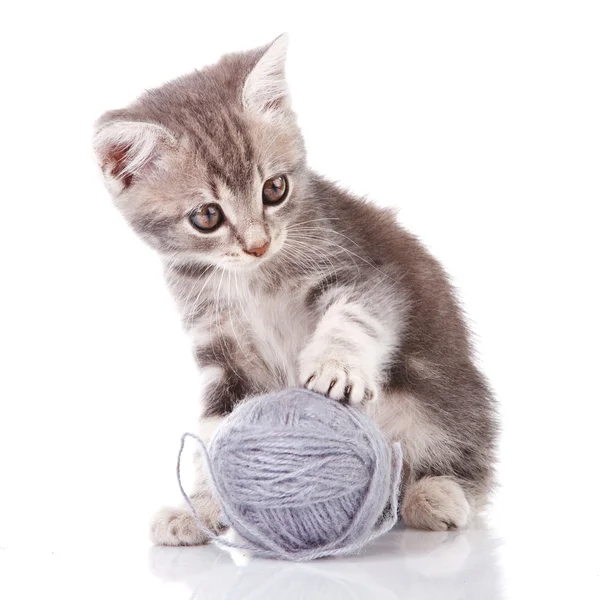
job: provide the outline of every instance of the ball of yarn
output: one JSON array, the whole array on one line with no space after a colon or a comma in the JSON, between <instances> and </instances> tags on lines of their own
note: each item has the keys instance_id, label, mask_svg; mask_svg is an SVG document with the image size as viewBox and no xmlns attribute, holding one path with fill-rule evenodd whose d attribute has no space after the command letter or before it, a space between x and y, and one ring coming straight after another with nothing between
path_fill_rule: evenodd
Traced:
<instances>
[{"instance_id":1,"label":"ball of yarn","mask_svg":"<svg viewBox=\"0 0 600 600\"><path fill-rule=\"evenodd\" d=\"M306 560L323 556L356 552L368 541L390 529L397 519L401 456L399 447L391 447L373 421L359 410L303 389L291 389L250 399L239 405L217 431L208 449L210 478L226 521L243 540L245 548L260 556L296 560Z\"/></svg>"}]
</instances>

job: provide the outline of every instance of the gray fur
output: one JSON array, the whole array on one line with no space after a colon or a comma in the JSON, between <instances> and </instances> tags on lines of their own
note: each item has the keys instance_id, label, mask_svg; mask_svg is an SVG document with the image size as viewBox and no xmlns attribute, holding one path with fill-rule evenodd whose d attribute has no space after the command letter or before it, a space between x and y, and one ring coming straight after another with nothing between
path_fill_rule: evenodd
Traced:
<instances>
[{"instance_id":1,"label":"gray fur","mask_svg":"<svg viewBox=\"0 0 600 600\"><path fill-rule=\"evenodd\" d=\"M463 491L472 508L484 501L491 487L497 427L492 393L475 365L467 328L453 290L442 267L413 236L397 224L395 215L326 181L307 167L303 140L288 100L277 87L263 107L245 104L244 84L267 54L282 51L273 46L223 57L218 63L150 91L126 109L106 113L98 122L95 146L109 188L119 209L136 232L162 256L168 285L176 299L201 367L218 367L219 376L208 386L203 398L203 417L225 416L246 396L301 385L343 400L362 403L391 439L404 442L406 482L426 481L414 491L404 515L409 524L437 529L458 525L462 518L436 518L431 507L439 490L447 490L447 478L459 485L456 503ZM187 221L191 211L208 202L221 204L228 222L212 234L196 232ZM275 209L261 205L260 190L264 179L286 173L292 186L288 199ZM146 145L143 163L134 163L136 149L117 133L122 121L147 128L135 133ZM247 245L266 238L271 241L271 250L262 258L249 258L243 251ZM411 518L415 511L428 513L422 518ZM456 505L449 513L462 513Z\"/></svg>"}]
</instances>

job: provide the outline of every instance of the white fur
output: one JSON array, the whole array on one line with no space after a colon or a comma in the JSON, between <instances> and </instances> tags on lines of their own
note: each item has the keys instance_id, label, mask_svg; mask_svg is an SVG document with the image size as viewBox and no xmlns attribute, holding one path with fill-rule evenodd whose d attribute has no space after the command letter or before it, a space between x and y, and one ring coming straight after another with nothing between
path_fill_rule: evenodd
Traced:
<instances>
[{"instance_id":1,"label":"white fur","mask_svg":"<svg viewBox=\"0 0 600 600\"><path fill-rule=\"evenodd\" d=\"M205 444L209 444L217 430L224 421L226 419L223 417L207 417L201 419L198 430L198 434L199 436Z\"/></svg>"},{"instance_id":2,"label":"white fur","mask_svg":"<svg viewBox=\"0 0 600 600\"><path fill-rule=\"evenodd\" d=\"M375 405L368 405L367 412L374 420L391 442L401 441L405 461L414 468L418 468L422 465L431 463L441 457L451 458L455 452L451 437L441 428L429 420L420 408L420 404L418 400L408 393L389 393L381 396L380 401Z\"/></svg>"},{"instance_id":3,"label":"white fur","mask_svg":"<svg viewBox=\"0 0 600 600\"><path fill-rule=\"evenodd\" d=\"M218 336L225 335L234 341L237 353L258 367L251 373L262 387L279 389L298 384L298 355L308 340L315 323L307 309L303 296L285 286L277 292L264 290L257 286L250 286L251 272L225 272L216 272L209 281L204 281L196 287L182 290L178 301L184 314L195 307L200 290L202 298L217 298L222 309L219 313L215 310L209 312L191 326L190 331L195 345L206 346L219 343ZM216 381L222 372L217 369L202 369L206 379ZM280 379L275 380L264 369L264 363L275 367ZM257 361L262 361L259 367Z\"/></svg>"},{"instance_id":4,"label":"white fur","mask_svg":"<svg viewBox=\"0 0 600 600\"><path fill-rule=\"evenodd\" d=\"M260 355L267 364L278 365L281 374L285 376L286 381L278 382L278 386L293 386L298 384L297 364L298 356L310 333L311 319L305 308L304 299L287 292L281 296L270 294L263 294L259 292L256 298L245 306L243 310L243 315L248 321L248 328L252 333L254 344Z\"/></svg>"},{"instance_id":5,"label":"white fur","mask_svg":"<svg viewBox=\"0 0 600 600\"><path fill-rule=\"evenodd\" d=\"M268 116L273 111L267 107L275 102L283 102L284 106L288 101L288 88L285 76L285 63L288 44L288 37L286 33L277 38L265 52L247 78L245 82L242 95L244 108L249 111Z\"/></svg>"},{"instance_id":6,"label":"white fur","mask_svg":"<svg viewBox=\"0 0 600 600\"><path fill-rule=\"evenodd\" d=\"M165 507L156 514L151 524L151 539L154 544L172 546L199 545L207 542L207 537L200 531L192 514L187 506L172 508ZM221 512L217 503L209 496L202 496L192 501L200 518L207 527L215 532L219 530Z\"/></svg>"},{"instance_id":7,"label":"white fur","mask_svg":"<svg viewBox=\"0 0 600 600\"><path fill-rule=\"evenodd\" d=\"M224 372L223 368L219 366L214 365L212 366L206 367L201 371L202 379L202 386L204 390L209 386L219 382L224 378ZM197 334L199 339L199 331L196 335L195 331L194 337L194 341L198 340L196 336Z\"/></svg>"},{"instance_id":8,"label":"white fur","mask_svg":"<svg viewBox=\"0 0 600 600\"><path fill-rule=\"evenodd\" d=\"M134 174L140 171L148 162L157 145L161 141L171 146L175 145L176 141L174 135L162 126L150 123L130 121L117 121L101 126L95 133L93 143L94 149L98 157L110 192L120 191L113 188L118 183L119 189L123 187L110 173L113 165L110 164L110 153L116 146L127 146L131 148L127 155L127 163L122 174Z\"/></svg>"},{"instance_id":9,"label":"white fur","mask_svg":"<svg viewBox=\"0 0 600 600\"><path fill-rule=\"evenodd\" d=\"M425 477L407 487L401 511L402 517L406 525L410 527L435 531L442 531L450 529L465 527L468 522L471 510L464 492L458 483L449 477Z\"/></svg>"},{"instance_id":10,"label":"white fur","mask_svg":"<svg viewBox=\"0 0 600 600\"><path fill-rule=\"evenodd\" d=\"M195 347L204 346L210 343L211 338L210 331L200 323L200 326L194 327L191 331L191 336ZM219 367L215 367L216 370Z\"/></svg>"},{"instance_id":11,"label":"white fur","mask_svg":"<svg viewBox=\"0 0 600 600\"><path fill-rule=\"evenodd\" d=\"M393 340L388 338L380 324L373 318L358 304L342 298L333 303L322 318L311 340L300 356L300 372L301 382L305 382L308 388L337 399L344 397L347 388L351 389L348 399L355 404L366 398L376 399L378 392L381 370L394 346ZM375 335L371 335L363 326L353 320L352 315L367 325Z\"/></svg>"}]
</instances>

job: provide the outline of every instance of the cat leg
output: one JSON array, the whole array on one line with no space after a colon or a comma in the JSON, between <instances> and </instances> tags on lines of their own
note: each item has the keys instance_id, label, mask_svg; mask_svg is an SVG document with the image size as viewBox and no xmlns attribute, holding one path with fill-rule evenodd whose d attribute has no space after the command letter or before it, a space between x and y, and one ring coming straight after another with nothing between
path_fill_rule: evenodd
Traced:
<instances>
[{"instance_id":1,"label":"cat leg","mask_svg":"<svg viewBox=\"0 0 600 600\"><path fill-rule=\"evenodd\" d=\"M407 485L402 503L400 512L402 519L407 526L419 529L438 531L466 527L471 514L471 508L464 491L460 484L451 477L441 476L432 477L425 477Z\"/></svg>"},{"instance_id":2,"label":"cat leg","mask_svg":"<svg viewBox=\"0 0 600 600\"><path fill-rule=\"evenodd\" d=\"M156 545L179 546L201 545L209 541L206 535L199 529L194 516L186 503L178 507L166 507L159 510L152 521L151 530L151 539ZM194 460L197 470L197 478L193 489L189 497L203 525L215 534L221 532L224 528L220 520L221 510L211 491L207 479L202 454L196 453ZM201 420L199 436L206 445L210 440L214 432L223 421L225 417L209 417Z\"/></svg>"},{"instance_id":3,"label":"cat leg","mask_svg":"<svg viewBox=\"0 0 600 600\"><path fill-rule=\"evenodd\" d=\"M404 459L404 476L400 515L408 527L438 531L465 527L478 508L484 504L492 484L492 468L495 432L489 402L474 400L470 407L463 396L463 403L453 400L450 393L442 403L430 394L425 401L415 393L404 391L384 393L377 404L368 407L368 411L391 441L401 441ZM454 380L455 388L461 387ZM469 386L472 394L475 386ZM453 393L460 393L460 389L455 389Z\"/></svg>"},{"instance_id":4,"label":"cat leg","mask_svg":"<svg viewBox=\"0 0 600 600\"><path fill-rule=\"evenodd\" d=\"M375 400L381 384L382 370L394 347L396 339L393 326L385 325L379 315L365 308L363 304L343 292L329 302L311 338L299 357L299 371L300 381L306 388L338 400L345 399L354 404L360 403L364 400Z\"/></svg>"},{"instance_id":5,"label":"cat leg","mask_svg":"<svg viewBox=\"0 0 600 600\"><path fill-rule=\"evenodd\" d=\"M201 420L199 435L205 444L209 443L216 430L232 411L235 405L245 398L261 392L247 373L255 370L255 365L244 363L244 357L237 340L225 333L230 330L228 323L221 322L219 331L224 332L218 337L197 336L195 351L196 359L203 373L204 387L202 395L203 416ZM157 513L151 527L151 540L160 545L198 545L208 542L207 537L198 528L193 515L186 504L176 508L164 508ZM210 489L202 459L197 455L197 481L189 497L201 521L210 531L217 533L225 529L220 521L221 510Z\"/></svg>"}]
</instances>

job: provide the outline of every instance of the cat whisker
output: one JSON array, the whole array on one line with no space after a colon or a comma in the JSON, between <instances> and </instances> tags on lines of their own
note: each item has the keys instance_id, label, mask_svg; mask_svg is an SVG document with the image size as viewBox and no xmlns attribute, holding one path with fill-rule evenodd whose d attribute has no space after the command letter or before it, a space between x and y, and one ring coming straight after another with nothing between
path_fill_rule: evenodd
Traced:
<instances>
[{"instance_id":1,"label":"cat whisker","mask_svg":"<svg viewBox=\"0 0 600 600\"><path fill-rule=\"evenodd\" d=\"M306 252L301 248L296 247L292 244L289 244L280 252L284 252L292 258L294 262L294 265L301 268L302 272L309 274L314 273L318 273L322 270L317 262ZM306 263L310 263L307 266Z\"/></svg>"},{"instance_id":2,"label":"cat whisker","mask_svg":"<svg viewBox=\"0 0 600 600\"><path fill-rule=\"evenodd\" d=\"M212 335L212 320L210 325L211 345L214 351L214 343L215 337L219 340L219 349L228 366L238 379L242 379L233 366L226 348L224 340L224 329L220 321L222 307L220 302L222 285L225 271L222 269L222 273L218 288L217 287L215 298L217 309L215 315L218 319L216 324L218 329L216 337Z\"/></svg>"},{"instance_id":3,"label":"cat whisker","mask_svg":"<svg viewBox=\"0 0 600 600\"><path fill-rule=\"evenodd\" d=\"M361 246L349 237L342 233L336 230L327 228L315 227L309 227L307 228L302 228L301 231L305 231L309 232L312 231L320 233L323 232L333 233L343 237L349 241L361 250Z\"/></svg>"},{"instance_id":4,"label":"cat whisker","mask_svg":"<svg viewBox=\"0 0 600 600\"><path fill-rule=\"evenodd\" d=\"M318 257L322 257L330 265L333 272L337 275L336 270L330 258L326 253L316 249L315 246L298 239L291 239L291 246L295 244L298 249L302 250L306 253L312 252Z\"/></svg>"},{"instance_id":5,"label":"cat whisker","mask_svg":"<svg viewBox=\"0 0 600 600\"><path fill-rule=\"evenodd\" d=\"M302 264L308 262L307 268L302 269L305 274L319 277L324 276L335 276L337 279L337 271L329 258L325 253L319 252L315 252L313 248L298 244L291 243L288 247L289 252L296 256L296 261ZM327 262L317 262L320 260Z\"/></svg>"},{"instance_id":6,"label":"cat whisker","mask_svg":"<svg viewBox=\"0 0 600 600\"><path fill-rule=\"evenodd\" d=\"M231 276L232 272L228 270L228 304L230 312L234 312L239 323L243 325L240 320L239 315L237 311L233 309L231 301ZM244 347L243 349L238 336L235 327L232 327L233 334L240 349L246 357L248 356L247 351Z\"/></svg>"},{"instance_id":7,"label":"cat whisker","mask_svg":"<svg viewBox=\"0 0 600 600\"><path fill-rule=\"evenodd\" d=\"M313 259L294 249L294 247L288 245L280 251L285 258L293 264L294 268L300 271L300 273L308 275L312 273L317 273L321 270L318 264ZM283 264L287 275L291 277L295 274L288 268L286 263Z\"/></svg>"},{"instance_id":8,"label":"cat whisker","mask_svg":"<svg viewBox=\"0 0 600 600\"><path fill-rule=\"evenodd\" d=\"M244 327L247 328L252 321L246 311L246 307L252 307L252 303L250 298L248 294L248 288L242 285L241 287L242 293L240 293L240 289L238 286L238 273L234 271L234 279L238 295L242 300L239 304L241 310L246 321ZM267 344L263 337L259 335L257 331L252 331L252 334L256 336L263 344Z\"/></svg>"},{"instance_id":9,"label":"cat whisker","mask_svg":"<svg viewBox=\"0 0 600 600\"><path fill-rule=\"evenodd\" d=\"M302 247L316 252L314 242L317 239L306 236L298 237L289 236L293 243L302 244ZM337 277L337 272L333 266L333 264L327 253L320 249L319 254L327 260L332 267L335 273ZM350 257L357 271L357 272L361 272L358 266L352 257ZM342 249L342 247L337 245L335 243L331 244ZM326 243L330 244L331 242L327 240ZM319 239L318 241L322 242L323 240Z\"/></svg>"},{"instance_id":10,"label":"cat whisker","mask_svg":"<svg viewBox=\"0 0 600 600\"><path fill-rule=\"evenodd\" d=\"M341 245L336 243L331 240L325 240L319 236L310 236L304 235L306 240L320 241L318 242L329 244L342 250L348 254L352 257L355 257L362 261L378 272L385 277L392 281L396 283L400 283L400 280L394 278L389 275L383 271L376 265L372 261L368 260L361 256L355 253ZM340 233L333 230L329 230L338 234ZM315 231L323 231L316 228L315 227ZM350 238L346 238L353 242ZM343 237L347 237L342 235Z\"/></svg>"},{"instance_id":11,"label":"cat whisker","mask_svg":"<svg viewBox=\"0 0 600 600\"><path fill-rule=\"evenodd\" d=\"M192 320L196 313L196 308L199 306L198 301L203 292L206 287L211 281L217 271L216 267L209 275L199 291L196 296L194 301L192 305L192 309L189 315L186 317L185 326L187 328L191 327L192 323ZM186 298L185 304L182 313L184 315L186 315L188 307L189 300L191 296L195 290L197 284L194 284L191 289ZM201 279L199 283L203 282ZM201 301L200 305L203 303Z\"/></svg>"},{"instance_id":12,"label":"cat whisker","mask_svg":"<svg viewBox=\"0 0 600 600\"><path fill-rule=\"evenodd\" d=\"M328 256L314 245L300 246L297 242L298 240L292 236L289 236L286 240L285 248L290 249L296 249L298 256L300 260L310 260L318 270L319 264L316 259L323 258L331 264Z\"/></svg>"},{"instance_id":13,"label":"cat whisker","mask_svg":"<svg viewBox=\"0 0 600 600\"><path fill-rule=\"evenodd\" d=\"M298 227L305 224L310 223L321 221L324 221L339 220L339 218L333 217L326 217L322 218L319 218L305 221L298 223L292 225L287 227L287 231ZM313 228L313 229L317 230L319 228Z\"/></svg>"}]
</instances>

